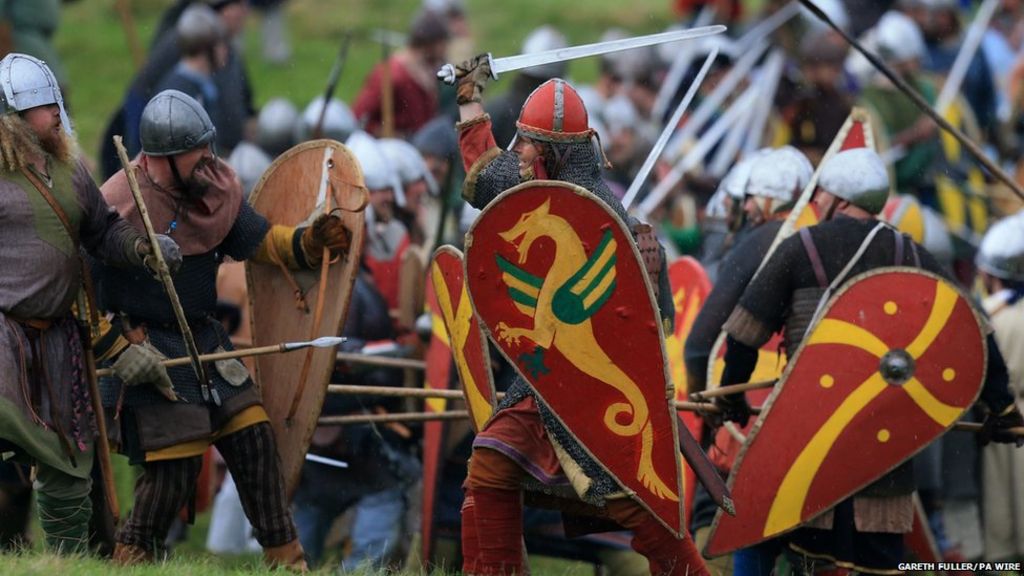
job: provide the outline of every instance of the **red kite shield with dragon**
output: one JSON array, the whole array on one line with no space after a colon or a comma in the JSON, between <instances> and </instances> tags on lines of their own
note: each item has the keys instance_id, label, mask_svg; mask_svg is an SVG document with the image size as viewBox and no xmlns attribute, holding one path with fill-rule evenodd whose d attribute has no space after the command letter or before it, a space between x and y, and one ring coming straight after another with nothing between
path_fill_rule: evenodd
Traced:
<instances>
[{"instance_id":1,"label":"red kite shield with dragon","mask_svg":"<svg viewBox=\"0 0 1024 576\"><path fill-rule=\"evenodd\" d=\"M584 189L563 182L541 181L522 184L502 194L483 211L467 235L466 277L475 310L504 355L530 383L539 396L582 445L616 480L675 534L683 534L682 489L675 413L669 402L673 392L667 373L660 319L647 276L629 230L603 202Z\"/></svg>"},{"instance_id":2,"label":"red kite shield with dragon","mask_svg":"<svg viewBox=\"0 0 1024 576\"><path fill-rule=\"evenodd\" d=\"M979 320L967 299L944 279L918 269L887 268L866 273L850 281L830 302L819 320L814 323L774 391L742 450L728 482L738 516L717 515L705 553L718 556L782 534L816 517L901 464L949 429L975 401L985 376L986 345Z\"/></svg>"}]
</instances>

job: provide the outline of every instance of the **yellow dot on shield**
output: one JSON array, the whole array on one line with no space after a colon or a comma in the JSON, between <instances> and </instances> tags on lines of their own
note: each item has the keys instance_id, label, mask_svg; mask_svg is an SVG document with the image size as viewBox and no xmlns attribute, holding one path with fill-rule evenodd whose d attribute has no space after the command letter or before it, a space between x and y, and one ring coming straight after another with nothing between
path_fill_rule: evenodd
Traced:
<instances>
[{"instance_id":1,"label":"yellow dot on shield","mask_svg":"<svg viewBox=\"0 0 1024 576\"><path fill-rule=\"evenodd\" d=\"M880 429L877 434L877 440L882 443L888 442L891 436L890 430L884 429Z\"/></svg>"},{"instance_id":2,"label":"yellow dot on shield","mask_svg":"<svg viewBox=\"0 0 1024 576\"><path fill-rule=\"evenodd\" d=\"M824 374L819 380L820 385L824 388L831 388L834 384L834 378L828 374Z\"/></svg>"},{"instance_id":3,"label":"yellow dot on shield","mask_svg":"<svg viewBox=\"0 0 1024 576\"><path fill-rule=\"evenodd\" d=\"M947 382L951 382L956 376L955 370L951 368L947 368L943 370L942 375L943 380Z\"/></svg>"},{"instance_id":4,"label":"yellow dot on shield","mask_svg":"<svg viewBox=\"0 0 1024 576\"><path fill-rule=\"evenodd\" d=\"M895 315L898 311L898 307L896 303L892 301L886 301L883 306L884 312L888 315Z\"/></svg>"}]
</instances>

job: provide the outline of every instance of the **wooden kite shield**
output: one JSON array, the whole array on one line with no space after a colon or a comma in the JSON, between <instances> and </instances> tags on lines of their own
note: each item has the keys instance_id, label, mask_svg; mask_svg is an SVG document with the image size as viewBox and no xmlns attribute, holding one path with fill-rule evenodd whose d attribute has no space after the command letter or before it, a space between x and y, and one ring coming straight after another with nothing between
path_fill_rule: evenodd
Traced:
<instances>
[{"instance_id":1,"label":"wooden kite shield","mask_svg":"<svg viewBox=\"0 0 1024 576\"><path fill-rule=\"evenodd\" d=\"M882 268L851 279L827 304L783 374L738 458L728 481L738 516L717 515L704 553L713 557L781 535L822 514L903 463L953 426L978 396L986 373L986 344L980 320L966 297L947 281L934 274L912 268Z\"/></svg>"},{"instance_id":2,"label":"wooden kite shield","mask_svg":"<svg viewBox=\"0 0 1024 576\"><path fill-rule=\"evenodd\" d=\"M473 307L495 344L567 429L608 473L677 536L684 533L677 417L669 402L674 393L667 372L662 327L650 284L631 233L606 204L584 189L564 182L534 181L507 190L484 209L467 234L466 277Z\"/></svg>"},{"instance_id":3,"label":"wooden kite shield","mask_svg":"<svg viewBox=\"0 0 1024 576\"><path fill-rule=\"evenodd\" d=\"M331 211L342 219L352 236L348 255L328 264L327 270L286 271L283 266L249 261L246 267L253 346L257 347L290 341L302 341L326 335L337 336L343 325L362 248L365 220L362 212L367 199L361 170L356 159L344 145L332 140L316 140L295 146L278 157L258 182L250 198L252 206L274 224L293 226L308 226L317 216ZM309 348L303 351L257 357L256 381L275 434L288 498L292 496L320 412L334 363L335 349Z\"/></svg>"}]
</instances>

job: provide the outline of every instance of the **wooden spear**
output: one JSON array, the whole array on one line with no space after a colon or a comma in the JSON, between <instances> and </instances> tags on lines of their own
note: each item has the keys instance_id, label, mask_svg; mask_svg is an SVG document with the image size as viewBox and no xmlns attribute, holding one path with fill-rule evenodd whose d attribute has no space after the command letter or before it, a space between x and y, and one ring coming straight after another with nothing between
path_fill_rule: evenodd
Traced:
<instances>
[{"instance_id":1,"label":"wooden spear","mask_svg":"<svg viewBox=\"0 0 1024 576\"><path fill-rule=\"evenodd\" d=\"M426 362L421 360L370 355L355 353L338 353L335 360L357 364L364 364L387 367L406 368L421 370L426 370Z\"/></svg>"},{"instance_id":2,"label":"wooden spear","mask_svg":"<svg viewBox=\"0 0 1024 576\"><path fill-rule=\"evenodd\" d=\"M212 362L222 360L289 352L309 347L327 348L337 346L346 340L342 337L322 337L315 340L303 342L288 342L260 347L241 349L223 352L206 354L199 356L201 362ZM168 359L161 362L164 367L173 367L187 364L191 362L191 357L179 357L181 358ZM109 368L96 370L99 377L113 375L113 370Z\"/></svg>"},{"instance_id":3,"label":"wooden spear","mask_svg":"<svg viewBox=\"0 0 1024 576\"><path fill-rule=\"evenodd\" d=\"M374 422L401 422L447 420L455 420L468 418L468 411L459 411L398 413L391 414L328 416L320 418L319 424L348 424ZM351 385L329 385L327 393L343 394L394 396L425 398L463 399L462 392L455 390L439 390ZM722 410L715 404L708 402L672 401L676 410L712 413L718 413ZM733 385L729 393L737 393L740 388L747 390L767 387L774 384L774 380ZM979 432L982 424L970 422L957 422L952 429L958 431ZM1024 437L1024 427L1009 428L1010 433ZM756 415L761 413L763 407L755 406L750 408L751 414ZM498 393L499 400L504 393Z\"/></svg>"},{"instance_id":4,"label":"wooden spear","mask_svg":"<svg viewBox=\"0 0 1024 576\"><path fill-rule=\"evenodd\" d=\"M341 425L365 423L424 422L469 419L469 413L465 410L457 411L401 413L387 414L360 414L340 416L323 416L318 421L318 425Z\"/></svg>"}]
</instances>

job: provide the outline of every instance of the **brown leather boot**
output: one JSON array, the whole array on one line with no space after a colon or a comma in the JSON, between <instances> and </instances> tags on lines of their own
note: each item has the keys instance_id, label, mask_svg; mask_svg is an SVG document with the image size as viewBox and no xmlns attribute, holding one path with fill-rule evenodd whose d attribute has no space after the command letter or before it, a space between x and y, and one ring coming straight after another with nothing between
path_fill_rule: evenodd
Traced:
<instances>
[{"instance_id":1,"label":"brown leather boot","mask_svg":"<svg viewBox=\"0 0 1024 576\"><path fill-rule=\"evenodd\" d=\"M139 546L129 544L125 544L118 542L115 546L112 557L112 562L116 565L124 567L140 565L141 564L152 562L154 557L152 552L147 551Z\"/></svg>"},{"instance_id":2,"label":"brown leather boot","mask_svg":"<svg viewBox=\"0 0 1024 576\"><path fill-rule=\"evenodd\" d=\"M295 539L288 543L277 547L264 548L263 552L265 564L271 568L284 568L290 571L298 573L307 573L309 570L305 560L304 551L298 539Z\"/></svg>"}]
</instances>

